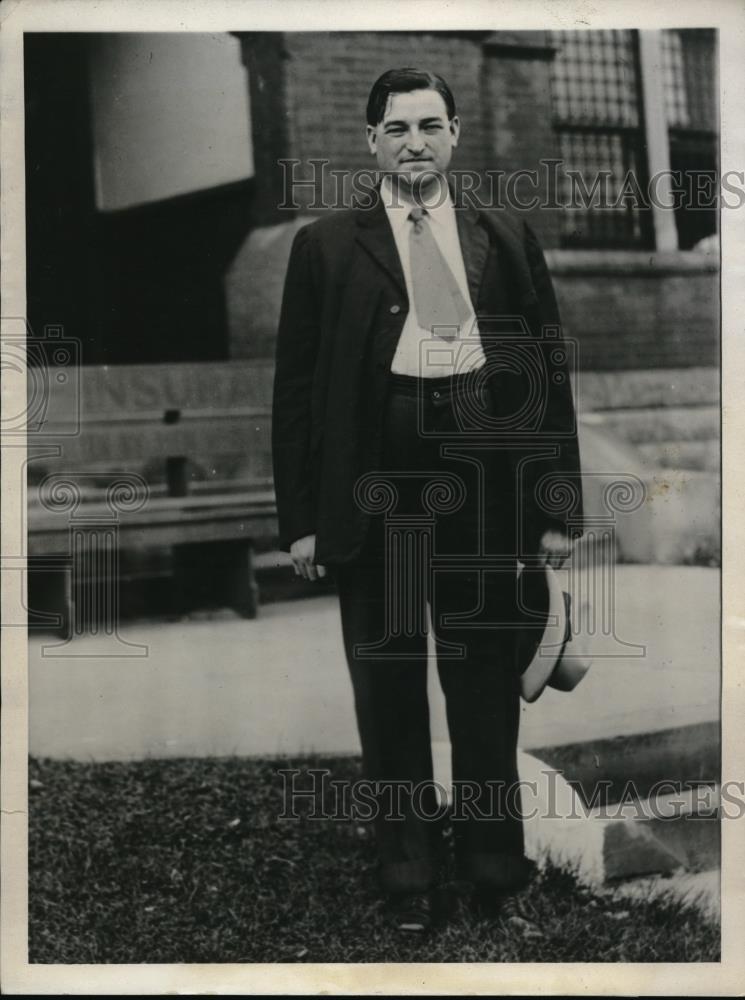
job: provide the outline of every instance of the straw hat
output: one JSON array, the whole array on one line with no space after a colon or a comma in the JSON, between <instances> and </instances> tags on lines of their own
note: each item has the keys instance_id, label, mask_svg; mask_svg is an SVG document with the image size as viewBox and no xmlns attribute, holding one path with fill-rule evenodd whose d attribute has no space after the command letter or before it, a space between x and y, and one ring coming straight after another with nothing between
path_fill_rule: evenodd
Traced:
<instances>
[{"instance_id":1,"label":"straw hat","mask_svg":"<svg viewBox=\"0 0 745 1000\"><path fill-rule=\"evenodd\" d=\"M517 647L517 664L521 674L521 695L526 702L534 702L548 685L560 691L572 691L589 670L591 663L582 636L573 636L571 620L571 595L561 589L558 578L552 567L546 563L545 569L524 571L520 574L521 596L525 626L518 634Z\"/></svg>"}]
</instances>

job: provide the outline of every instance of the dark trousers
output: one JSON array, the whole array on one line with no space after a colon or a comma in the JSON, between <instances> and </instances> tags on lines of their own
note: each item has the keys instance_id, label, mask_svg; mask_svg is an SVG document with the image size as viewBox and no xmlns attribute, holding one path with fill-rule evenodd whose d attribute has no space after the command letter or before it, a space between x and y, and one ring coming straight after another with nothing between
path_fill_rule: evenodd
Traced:
<instances>
[{"instance_id":1,"label":"dark trousers","mask_svg":"<svg viewBox=\"0 0 745 1000\"><path fill-rule=\"evenodd\" d=\"M380 474L360 484L359 501L374 513L360 557L336 570L345 648L352 679L365 777L379 789L376 831L383 886L388 892L430 888L437 875L438 837L427 694L427 607L435 642L439 680L446 699L454 788L452 820L457 859L463 876L483 885L506 889L523 883L526 877L516 758L519 717L519 681L513 661L515 590L515 527L506 457L492 441L479 414L491 415L490 397L475 375L425 381L393 375L386 408Z\"/></svg>"}]
</instances>

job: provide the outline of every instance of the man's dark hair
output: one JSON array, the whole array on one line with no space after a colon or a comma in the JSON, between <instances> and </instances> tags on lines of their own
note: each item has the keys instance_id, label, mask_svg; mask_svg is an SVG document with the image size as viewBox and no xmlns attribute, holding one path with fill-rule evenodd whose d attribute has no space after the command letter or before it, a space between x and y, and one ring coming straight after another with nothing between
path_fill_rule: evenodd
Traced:
<instances>
[{"instance_id":1,"label":"man's dark hair","mask_svg":"<svg viewBox=\"0 0 745 1000\"><path fill-rule=\"evenodd\" d=\"M446 81L440 76L429 71L410 67L389 70L380 76L373 85L369 95L367 106L367 123L374 127L383 120L390 95L405 93L420 89L431 89L440 94L445 103L449 119L453 118L456 113L454 97Z\"/></svg>"}]
</instances>

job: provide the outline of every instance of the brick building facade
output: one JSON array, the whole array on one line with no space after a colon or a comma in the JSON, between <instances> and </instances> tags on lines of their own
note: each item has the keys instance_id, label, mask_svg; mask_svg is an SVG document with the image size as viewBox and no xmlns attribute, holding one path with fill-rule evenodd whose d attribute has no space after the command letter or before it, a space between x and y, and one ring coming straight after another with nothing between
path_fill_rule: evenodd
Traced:
<instances>
[{"instance_id":1,"label":"brick building facade","mask_svg":"<svg viewBox=\"0 0 745 1000\"><path fill-rule=\"evenodd\" d=\"M364 109L370 83L391 64L434 66L452 84L464 130L453 167L500 177L503 185L522 172L535 172L538 182L512 188L524 203L535 197L554 205L563 203L547 161L577 168L591 185L593 170L609 168L617 192L621 167L633 167L641 181L677 166L692 176L716 174L715 38L708 32L637 32L590 32L562 49L562 37L547 32L311 33L240 37L248 71L257 147L262 144L266 175L255 179L263 226L250 235L234 259L227 280L231 351L237 358L271 357L284 266L295 227L320 211L325 191L309 180L323 176L319 163L327 160L327 173L371 169L371 160L364 141ZM693 239L715 232L716 213L701 207L688 211L652 210L575 213L560 207L537 207L524 213L544 244L559 298L566 335L576 339L586 405L597 413L614 414L612 429L642 448L654 462L713 468L718 464L717 370L719 353L719 271L717 255L690 250ZM282 176L298 180L294 193L303 208L295 220L275 207L282 202ZM656 373L660 391L652 406L645 389L635 393L636 373ZM678 423L659 419L659 407L674 407ZM663 144L655 130L660 114L667 117ZM617 417L635 409L634 396L640 409L626 421ZM594 372L614 376L597 381Z\"/></svg>"},{"instance_id":2,"label":"brick building facade","mask_svg":"<svg viewBox=\"0 0 745 1000\"><path fill-rule=\"evenodd\" d=\"M507 200L509 183L520 172L535 171L537 183L525 176L513 186L513 194L525 204L536 198L555 206L561 193L551 188L552 172L545 162L562 162L561 131L556 127L551 68L557 52L544 32L337 33L289 33L271 40L255 35L241 39L251 82L251 107L263 136L266 176L256 180L263 222L277 225L287 221L288 212L275 209L282 201L282 178L293 180L296 199L311 216L337 191L332 183L321 184L336 171L371 170L371 160L364 141L364 109L370 83L390 65L424 65L436 68L452 83L464 129L453 167L479 173L489 181L482 187ZM523 213L548 250L568 334L579 340L583 370L716 366L718 353L718 266L714 258L662 246L649 218L640 245L582 248L562 247L562 208L538 206ZM265 354L271 342L271 328L255 324L256 312L237 308L231 342L236 355L246 357ZM250 261L256 286L273 285L274 258L263 253ZM242 274L234 283L249 286L249 274Z\"/></svg>"},{"instance_id":3,"label":"brick building facade","mask_svg":"<svg viewBox=\"0 0 745 1000\"><path fill-rule=\"evenodd\" d=\"M169 431L197 486L209 489L270 476L269 423L274 342L284 273L294 231L321 211L318 189L301 185L299 210L284 209L288 163L301 181L313 177L313 160L327 160L327 172L373 169L365 141L365 106L370 84L392 65L423 65L438 70L452 85L464 129L453 167L516 186L519 197L549 203L524 212L547 251L567 335L577 341L577 393L581 420L633 445L653 466L683 469L706 479L706 524L712 524L719 455L719 254L694 247L716 231L717 207L665 209L619 202L620 208L566 206L566 180L545 168L548 161L574 171L588 182L604 171L616 196L628 171L643 183L672 170L717 179L716 39L714 31L682 31L490 32L297 32L194 36L179 36L29 35L25 36L28 314L33 337L55 324L80 343L87 400L101 402L105 432L86 440L85 465L137 470L153 490L166 489L163 463L148 454L148 441L162 438L165 417L194 413ZM216 457L211 443L232 441L235 453ZM29 474L39 480L47 469L40 463ZM139 403L143 388L153 403L144 409Z\"/></svg>"}]
</instances>

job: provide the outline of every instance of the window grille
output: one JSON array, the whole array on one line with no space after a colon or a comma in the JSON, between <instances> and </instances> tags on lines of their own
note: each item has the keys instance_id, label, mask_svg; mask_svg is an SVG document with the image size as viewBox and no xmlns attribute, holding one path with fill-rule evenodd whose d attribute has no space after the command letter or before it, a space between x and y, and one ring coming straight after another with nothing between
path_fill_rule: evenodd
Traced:
<instances>
[{"instance_id":1,"label":"window grille","mask_svg":"<svg viewBox=\"0 0 745 1000\"><path fill-rule=\"evenodd\" d=\"M637 188L643 192L646 184L646 162L640 104L640 76L636 33L629 30L549 32L549 43L556 49L551 76L553 124L558 136L561 159L559 198L564 206L560 243L566 247L595 248L622 248L649 247L652 242L650 213L634 202L633 193ZM592 195L595 183L599 184L591 198L577 199L585 192Z\"/></svg>"},{"instance_id":2,"label":"window grille","mask_svg":"<svg viewBox=\"0 0 745 1000\"><path fill-rule=\"evenodd\" d=\"M662 31L663 66L665 90L665 103L670 151L670 164L675 180L687 202L676 207L675 216L680 249L688 249L717 230L717 208L708 203L717 190L718 131L716 52L716 35L714 29L672 29Z\"/></svg>"},{"instance_id":3,"label":"window grille","mask_svg":"<svg viewBox=\"0 0 745 1000\"><path fill-rule=\"evenodd\" d=\"M666 113L669 127L714 133L717 126L716 97L715 32L710 29L676 29L662 31L663 64L665 79Z\"/></svg>"}]
</instances>

